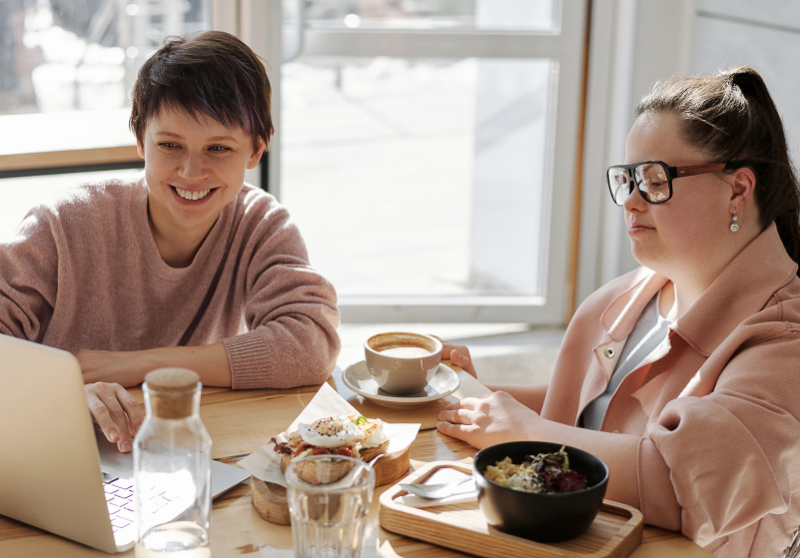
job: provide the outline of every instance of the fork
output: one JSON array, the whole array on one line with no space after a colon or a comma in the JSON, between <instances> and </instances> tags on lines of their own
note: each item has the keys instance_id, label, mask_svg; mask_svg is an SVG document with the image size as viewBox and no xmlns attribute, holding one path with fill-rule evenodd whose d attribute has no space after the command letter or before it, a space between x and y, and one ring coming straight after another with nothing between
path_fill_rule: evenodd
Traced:
<instances>
[{"instance_id":1,"label":"fork","mask_svg":"<svg viewBox=\"0 0 800 558\"><path fill-rule=\"evenodd\" d=\"M452 495L457 487L473 479L469 476L462 479L440 484L426 484L422 483L414 484L400 484L401 488L408 492L423 498L432 499L440 499Z\"/></svg>"}]
</instances>

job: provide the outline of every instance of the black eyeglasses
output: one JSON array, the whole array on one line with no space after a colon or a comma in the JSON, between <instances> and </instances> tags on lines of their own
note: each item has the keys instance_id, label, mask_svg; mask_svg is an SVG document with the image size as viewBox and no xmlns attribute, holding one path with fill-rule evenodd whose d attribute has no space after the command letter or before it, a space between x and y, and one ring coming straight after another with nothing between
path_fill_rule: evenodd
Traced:
<instances>
[{"instance_id":1,"label":"black eyeglasses","mask_svg":"<svg viewBox=\"0 0 800 558\"><path fill-rule=\"evenodd\" d=\"M674 179L728 170L741 167L740 163L729 162L678 167L672 167L661 161L648 161L627 165L617 165L607 168L607 180L610 193L615 204L622 206L625 200L633 190L634 184L645 201L652 204L659 204L668 201L673 195L672 183Z\"/></svg>"}]
</instances>

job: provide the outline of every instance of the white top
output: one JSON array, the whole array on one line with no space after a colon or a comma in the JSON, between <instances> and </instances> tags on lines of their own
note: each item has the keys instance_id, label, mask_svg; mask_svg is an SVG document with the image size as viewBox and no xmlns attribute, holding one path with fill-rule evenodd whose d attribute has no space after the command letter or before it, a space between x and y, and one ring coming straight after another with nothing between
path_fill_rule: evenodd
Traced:
<instances>
[{"instance_id":1,"label":"white top","mask_svg":"<svg viewBox=\"0 0 800 558\"><path fill-rule=\"evenodd\" d=\"M669 336L669 328L675 321L663 318L659 312L660 290L650 301L644 309L634 328L625 343L612 376L605 392L586 406L580 418L579 425L585 428L600 430L605 413L612 396L624 378L631 372L639 367Z\"/></svg>"}]
</instances>

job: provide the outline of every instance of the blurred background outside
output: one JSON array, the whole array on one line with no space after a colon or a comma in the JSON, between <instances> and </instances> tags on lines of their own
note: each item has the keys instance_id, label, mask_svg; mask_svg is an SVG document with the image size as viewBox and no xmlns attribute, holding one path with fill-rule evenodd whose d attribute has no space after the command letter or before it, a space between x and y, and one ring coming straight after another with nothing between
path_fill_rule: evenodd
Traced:
<instances>
[{"instance_id":1,"label":"blurred background outside","mask_svg":"<svg viewBox=\"0 0 800 558\"><path fill-rule=\"evenodd\" d=\"M540 217L535 214L543 205L550 63L546 60L409 59L381 57L302 57L281 66L281 200L289 207L305 235L314 264L332 279L342 294L362 295L535 294L539 292ZM0 115L47 113L56 124L66 111L85 115L64 120L66 126L94 127L99 119L115 123L111 141L131 142L125 121L130 104L128 95L139 67L167 35L179 35L212 27L209 0L1 0ZM320 28L434 29L439 28L521 28L540 31L554 26L556 1L530 0L523 13L490 9L490 3L473 0L379 1L313 0L306 3L306 26ZM30 205L50 191L97 176L70 175L7 180L0 184L5 201L0 234L8 235ZM506 213L520 212L520 221L532 223L517 240L483 246L475 229L497 227L491 205ZM510 183L524 176L524 187L511 186L515 203L504 204L497 191L491 196L475 182L497 183L497 175L506 172ZM503 136L521 133L529 156L510 161L501 154L508 143ZM491 272L495 260L521 258L523 266L508 266L505 274ZM475 197L487 203L478 219L472 219ZM286 27L293 26L292 2L285 2ZM19 139L6 137L7 149L18 148ZM505 79L504 89L495 85L497 78ZM293 48L287 32L285 49Z\"/></svg>"}]
</instances>

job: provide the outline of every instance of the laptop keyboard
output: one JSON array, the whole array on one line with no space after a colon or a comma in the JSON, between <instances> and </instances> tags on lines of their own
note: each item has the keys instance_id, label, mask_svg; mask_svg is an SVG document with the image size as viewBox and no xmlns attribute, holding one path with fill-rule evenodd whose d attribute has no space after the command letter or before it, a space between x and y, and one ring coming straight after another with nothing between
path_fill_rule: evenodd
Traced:
<instances>
[{"instance_id":1,"label":"laptop keyboard","mask_svg":"<svg viewBox=\"0 0 800 558\"><path fill-rule=\"evenodd\" d=\"M113 529L115 533L119 530L132 525L135 520L133 494L133 479L119 478L104 482L104 487L105 495Z\"/></svg>"},{"instance_id":2,"label":"laptop keyboard","mask_svg":"<svg viewBox=\"0 0 800 558\"><path fill-rule=\"evenodd\" d=\"M134 480L129 478L112 478L104 481L104 490L115 540L118 546L123 546L129 542L135 540L137 535L136 531L133 492ZM148 492L154 495L149 501L144 503L145 513L153 519L156 524L172 520L188 508L193 499L191 494L180 495L174 488L155 485Z\"/></svg>"}]
</instances>

